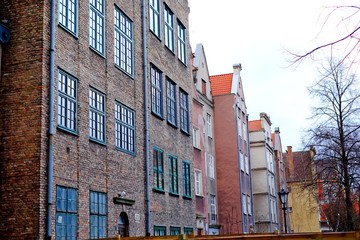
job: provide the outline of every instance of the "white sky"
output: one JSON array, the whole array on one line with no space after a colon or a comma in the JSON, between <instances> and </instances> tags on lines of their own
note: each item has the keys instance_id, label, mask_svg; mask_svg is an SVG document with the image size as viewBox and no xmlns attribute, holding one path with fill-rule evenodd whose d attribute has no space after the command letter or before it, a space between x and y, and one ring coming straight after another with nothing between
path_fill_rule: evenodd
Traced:
<instances>
[{"instance_id":1,"label":"white sky","mask_svg":"<svg viewBox=\"0 0 360 240\"><path fill-rule=\"evenodd\" d=\"M337 39L340 31L346 30L343 26L339 27L339 18L333 14L334 22L326 22L325 29L323 22L330 9L324 9L323 6L354 5L359 5L359 1L341 0L336 1L330 0L252 0L248 1L242 0L189 0L190 12L190 43L194 53L197 43L202 43L204 47L210 75L231 73L233 64L241 63L243 69L241 73L249 118L251 120L259 119L260 111L268 114L272 122L272 131L276 127L280 127L283 151L285 151L287 146L293 146L293 150L302 150L301 138L308 123L307 119L310 115L311 100L308 96L306 88L317 76L316 64L310 61L306 61L296 68L290 67L288 61L291 57L285 50L303 53L320 44Z\"/></svg>"}]
</instances>

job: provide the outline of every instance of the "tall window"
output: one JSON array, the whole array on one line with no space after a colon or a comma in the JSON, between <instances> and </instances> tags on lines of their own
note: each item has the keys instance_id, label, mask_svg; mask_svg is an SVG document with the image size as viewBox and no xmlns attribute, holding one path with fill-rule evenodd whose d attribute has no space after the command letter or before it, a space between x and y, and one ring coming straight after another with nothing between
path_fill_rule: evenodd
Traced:
<instances>
[{"instance_id":1,"label":"tall window","mask_svg":"<svg viewBox=\"0 0 360 240\"><path fill-rule=\"evenodd\" d=\"M120 67L120 69L124 71L131 76L133 76L133 22L119 9L115 6L114 17L114 61L116 66Z\"/></svg>"},{"instance_id":2,"label":"tall window","mask_svg":"<svg viewBox=\"0 0 360 240\"><path fill-rule=\"evenodd\" d=\"M252 215L251 204L251 197L249 196L247 196L247 206L248 210L247 210L249 215Z\"/></svg>"},{"instance_id":3,"label":"tall window","mask_svg":"<svg viewBox=\"0 0 360 240\"><path fill-rule=\"evenodd\" d=\"M183 187L183 195L186 197L191 197L191 182L190 163L183 161L182 165L182 169Z\"/></svg>"},{"instance_id":4,"label":"tall window","mask_svg":"<svg viewBox=\"0 0 360 240\"><path fill-rule=\"evenodd\" d=\"M92 239L105 238L107 234L106 233L107 225L106 227L107 222L106 211L106 194L104 193L97 192L91 191L90 194L90 238Z\"/></svg>"},{"instance_id":5,"label":"tall window","mask_svg":"<svg viewBox=\"0 0 360 240\"><path fill-rule=\"evenodd\" d=\"M77 16L78 18L77 0L59 0L58 13L59 24L75 35L77 34Z\"/></svg>"},{"instance_id":6,"label":"tall window","mask_svg":"<svg viewBox=\"0 0 360 240\"><path fill-rule=\"evenodd\" d=\"M73 188L69 188L57 186L56 191L56 229L55 234L56 232L56 239L76 239L77 235L77 214L78 210L77 201L77 190Z\"/></svg>"},{"instance_id":7,"label":"tall window","mask_svg":"<svg viewBox=\"0 0 360 240\"><path fill-rule=\"evenodd\" d=\"M215 195L210 195L210 213L211 217L210 215L211 224L216 224L216 199Z\"/></svg>"},{"instance_id":8,"label":"tall window","mask_svg":"<svg viewBox=\"0 0 360 240\"><path fill-rule=\"evenodd\" d=\"M199 129L195 127L193 127L193 146L196 148L200 149L200 138Z\"/></svg>"},{"instance_id":9,"label":"tall window","mask_svg":"<svg viewBox=\"0 0 360 240\"><path fill-rule=\"evenodd\" d=\"M164 32L165 46L170 50L173 52L174 52L174 16L172 11L166 6L165 5L164 12Z\"/></svg>"},{"instance_id":10,"label":"tall window","mask_svg":"<svg viewBox=\"0 0 360 240\"><path fill-rule=\"evenodd\" d=\"M75 133L77 130L77 126L76 122L77 116L77 80L73 77L60 70L59 69L58 76L58 99L57 106L58 104L57 117L57 126L61 128Z\"/></svg>"},{"instance_id":11,"label":"tall window","mask_svg":"<svg viewBox=\"0 0 360 240\"><path fill-rule=\"evenodd\" d=\"M89 114L89 133L90 139L103 143L105 143L105 95L102 93L92 88L90 88L89 93L89 103L90 107Z\"/></svg>"},{"instance_id":12,"label":"tall window","mask_svg":"<svg viewBox=\"0 0 360 240\"><path fill-rule=\"evenodd\" d=\"M151 81L151 85L152 111L153 113L161 117L163 117L163 97L162 78L162 74L159 69L158 70L155 66L151 65L150 73Z\"/></svg>"},{"instance_id":13,"label":"tall window","mask_svg":"<svg viewBox=\"0 0 360 240\"><path fill-rule=\"evenodd\" d=\"M150 0L149 3L149 11L150 17L149 15L150 25L150 29L159 39L160 37L160 5L159 0Z\"/></svg>"},{"instance_id":14,"label":"tall window","mask_svg":"<svg viewBox=\"0 0 360 240\"><path fill-rule=\"evenodd\" d=\"M202 174L200 170L195 170L195 194L199 196L202 196L203 195L202 184Z\"/></svg>"},{"instance_id":15,"label":"tall window","mask_svg":"<svg viewBox=\"0 0 360 240\"><path fill-rule=\"evenodd\" d=\"M248 214L247 209L247 196L244 194L242 194L242 206L243 214Z\"/></svg>"},{"instance_id":16,"label":"tall window","mask_svg":"<svg viewBox=\"0 0 360 240\"><path fill-rule=\"evenodd\" d=\"M168 78L166 83L167 91L167 121L171 124L175 126L177 126L177 118L176 99L176 84L172 81L169 79Z\"/></svg>"},{"instance_id":17,"label":"tall window","mask_svg":"<svg viewBox=\"0 0 360 240\"><path fill-rule=\"evenodd\" d=\"M187 133L189 133L189 110L188 95L185 91L181 90L180 91L180 116L181 130Z\"/></svg>"},{"instance_id":18,"label":"tall window","mask_svg":"<svg viewBox=\"0 0 360 240\"><path fill-rule=\"evenodd\" d=\"M212 137L212 116L209 114L207 114L207 126L208 136L211 137Z\"/></svg>"},{"instance_id":19,"label":"tall window","mask_svg":"<svg viewBox=\"0 0 360 240\"><path fill-rule=\"evenodd\" d=\"M178 161L176 157L169 155L169 192L174 194L178 194Z\"/></svg>"},{"instance_id":20,"label":"tall window","mask_svg":"<svg viewBox=\"0 0 360 240\"><path fill-rule=\"evenodd\" d=\"M206 82L203 78L202 80L202 94L205 95L206 95Z\"/></svg>"},{"instance_id":21,"label":"tall window","mask_svg":"<svg viewBox=\"0 0 360 240\"><path fill-rule=\"evenodd\" d=\"M248 135L247 127L245 122L243 122L243 138L246 142L247 140L247 133Z\"/></svg>"},{"instance_id":22,"label":"tall window","mask_svg":"<svg viewBox=\"0 0 360 240\"><path fill-rule=\"evenodd\" d=\"M92 48L101 54L104 55L104 27L105 22L104 9L105 6L104 1L106 0L90 0L89 24L89 35L90 47Z\"/></svg>"},{"instance_id":23,"label":"tall window","mask_svg":"<svg viewBox=\"0 0 360 240\"><path fill-rule=\"evenodd\" d=\"M178 56L179 60L185 64L186 64L186 30L184 26L179 22L178 23Z\"/></svg>"},{"instance_id":24,"label":"tall window","mask_svg":"<svg viewBox=\"0 0 360 240\"><path fill-rule=\"evenodd\" d=\"M164 226L154 226L154 236L166 236L166 227Z\"/></svg>"},{"instance_id":25,"label":"tall window","mask_svg":"<svg viewBox=\"0 0 360 240\"><path fill-rule=\"evenodd\" d=\"M215 177L215 172L214 159L212 155L210 153L208 156L209 173L209 177L214 179Z\"/></svg>"},{"instance_id":26,"label":"tall window","mask_svg":"<svg viewBox=\"0 0 360 240\"><path fill-rule=\"evenodd\" d=\"M153 185L154 189L161 190L159 191L164 191L164 166L163 151L156 148L153 148Z\"/></svg>"},{"instance_id":27,"label":"tall window","mask_svg":"<svg viewBox=\"0 0 360 240\"><path fill-rule=\"evenodd\" d=\"M180 227L175 227L171 226L170 229L170 235L173 236L180 235L181 230Z\"/></svg>"},{"instance_id":28,"label":"tall window","mask_svg":"<svg viewBox=\"0 0 360 240\"><path fill-rule=\"evenodd\" d=\"M250 170L249 163L249 159L247 155L245 155L245 171L248 175Z\"/></svg>"},{"instance_id":29,"label":"tall window","mask_svg":"<svg viewBox=\"0 0 360 240\"><path fill-rule=\"evenodd\" d=\"M245 169L245 161L244 156L242 152L239 152L240 160L241 169L244 173Z\"/></svg>"},{"instance_id":30,"label":"tall window","mask_svg":"<svg viewBox=\"0 0 360 240\"><path fill-rule=\"evenodd\" d=\"M125 106L118 102L116 102L115 107L115 143L116 147L132 154L135 154L135 112L131 109Z\"/></svg>"}]
</instances>

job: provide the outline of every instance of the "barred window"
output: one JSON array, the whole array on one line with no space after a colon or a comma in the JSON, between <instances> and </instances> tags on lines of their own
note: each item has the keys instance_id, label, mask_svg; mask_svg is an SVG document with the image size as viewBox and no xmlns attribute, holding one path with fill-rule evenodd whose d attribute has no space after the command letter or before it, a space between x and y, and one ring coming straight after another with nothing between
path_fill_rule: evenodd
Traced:
<instances>
[{"instance_id":1,"label":"barred window","mask_svg":"<svg viewBox=\"0 0 360 240\"><path fill-rule=\"evenodd\" d=\"M150 29L159 39L160 37L160 5L159 0L149 0L149 13Z\"/></svg>"},{"instance_id":2,"label":"barred window","mask_svg":"<svg viewBox=\"0 0 360 240\"><path fill-rule=\"evenodd\" d=\"M104 10L105 6L104 1L106 0L90 0L89 23L89 33L90 47L91 47L98 52L103 55L104 55L104 34L105 14Z\"/></svg>"},{"instance_id":3,"label":"barred window","mask_svg":"<svg viewBox=\"0 0 360 240\"><path fill-rule=\"evenodd\" d=\"M76 121L77 117L77 79L68 74L63 71L59 70L58 75L58 92L57 109L57 126L65 130L76 133L77 129L77 125Z\"/></svg>"},{"instance_id":4,"label":"barred window","mask_svg":"<svg viewBox=\"0 0 360 240\"><path fill-rule=\"evenodd\" d=\"M55 239L76 239L77 233L77 216L78 212L77 197L77 190L73 188L69 188L60 186L56 186L56 214Z\"/></svg>"},{"instance_id":5,"label":"barred window","mask_svg":"<svg viewBox=\"0 0 360 240\"><path fill-rule=\"evenodd\" d=\"M90 139L103 143L105 143L105 95L97 90L90 88L89 93L89 103L90 107L89 112L89 133Z\"/></svg>"},{"instance_id":6,"label":"barred window","mask_svg":"<svg viewBox=\"0 0 360 240\"><path fill-rule=\"evenodd\" d=\"M90 238L93 239L103 238L107 237L106 231L107 229L106 202L106 195L107 194L98 192L90 191Z\"/></svg>"},{"instance_id":7,"label":"barred window","mask_svg":"<svg viewBox=\"0 0 360 240\"><path fill-rule=\"evenodd\" d=\"M177 118L176 99L176 86L174 82L169 79L168 78L166 83L167 93L167 122L174 126L177 126Z\"/></svg>"},{"instance_id":8,"label":"barred window","mask_svg":"<svg viewBox=\"0 0 360 240\"><path fill-rule=\"evenodd\" d=\"M174 52L174 15L172 11L166 6L165 5L164 12L164 34L165 46L170 50L173 52Z\"/></svg>"},{"instance_id":9,"label":"barred window","mask_svg":"<svg viewBox=\"0 0 360 240\"><path fill-rule=\"evenodd\" d=\"M179 22L178 23L178 59L185 64L186 64L186 30L184 26Z\"/></svg>"},{"instance_id":10,"label":"barred window","mask_svg":"<svg viewBox=\"0 0 360 240\"><path fill-rule=\"evenodd\" d=\"M67 30L74 34L75 36L77 33L77 26L78 10L77 6L78 4L77 0L59 0L58 14L59 24Z\"/></svg>"},{"instance_id":11,"label":"barred window","mask_svg":"<svg viewBox=\"0 0 360 240\"><path fill-rule=\"evenodd\" d=\"M163 95L162 78L162 74L159 69L158 70L155 66L151 65L150 73L151 81L151 87L152 111L154 114L162 118L163 116Z\"/></svg>"},{"instance_id":12,"label":"barred window","mask_svg":"<svg viewBox=\"0 0 360 240\"><path fill-rule=\"evenodd\" d=\"M187 133L189 133L189 110L188 95L185 91L181 90L180 91L180 114L181 130Z\"/></svg>"},{"instance_id":13,"label":"barred window","mask_svg":"<svg viewBox=\"0 0 360 240\"><path fill-rule=\"evenodd\" d=\"M114 30L114 57L115 65L117 66L131 76L133 76L133 22L119 9L115 6L114 19L114 23L115 27Z\"/></svg>"},{"instance_id":14,"label":"barred window","mask_svg":"<svg viewBox=\"0 0 360 240\"><path fill-rule=\"evenodd\" d=\"M135 154L135 111L125 106L118 102L116 102L115 107L115 139L116 147L129 153L134 154Z\"/></svg>"}]
</instances>

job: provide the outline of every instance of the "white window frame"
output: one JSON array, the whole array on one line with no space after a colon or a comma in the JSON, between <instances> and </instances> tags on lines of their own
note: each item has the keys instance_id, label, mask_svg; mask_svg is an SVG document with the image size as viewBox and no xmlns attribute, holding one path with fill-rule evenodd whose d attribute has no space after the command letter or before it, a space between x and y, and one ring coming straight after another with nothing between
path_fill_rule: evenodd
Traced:
<instances>
[{"instance_id":1,"label":"white window frame","mask_svg":"<svg viewBox=\"0 0 360 240\"><path fill-rule=\"evenodd\" d=\"M200 170L196 169L195 170L195 195L199 196L203 196L203 189L202 176L202 172Z\"/></svg>"},{"instance_id":2,"label":"white window frame","mask_svg":"<svg viewBox=\"0 0 360 240\"><path fill-rule=\"evenodd\" d=\"M244 154L241 152L239 152L240 156L240 163L241 169L244 173L245 170L245 167Z\"/></svg>"},{"instance_id":3,"label":"white window frame","mask_svg":"<svg viewBox=\"0 0 360 240\"><path fill-rule=\"evenodd\" d=\"M247 199L247 209L248 215L252 215L251 204L251 198L248 194Z\"/></svg>"},{"instance_id":4,"label":"white window frame","mask_svg":"<svg viewBox=\"0 0 360 240\"><path fill-rule=\"evenodd\" d=\"M250 169L249 164L249 159L247 155L244 156L245 166L245 171L248 175L250 171L249 167Z\"/></svg>"},{"instance_id":5,"label":"white window frame","mask_svg":"<svg viewBox=\"0 0 360 240\"><path fill-rule=\"evenodd\" d=\"M247 215L248 214L247 211L247 196L244 194L242 194L242 202L243 214Z\"/></svg>"},{"instance_id":6,"label":"white window frame","mask_svg":"<svg viewBox=\"0 0 360 240\"><path fill-rule=\"evenodd\" d=\"M193 127L193 146L198 149L200 149L200 136L199 129L197 127Z\"/></svg>"},{"instance_id":7,"label":"white window frame","mask_svg":"<svg viewBox=\"0 0 360 240\"><path fill-rule=\"evenodd\" d=\"M209 173L209 177L213 179L215 179L215 168L214 157L210 154L208 154L208 161Z\"/></svg>"},{"instance_id":8,"label":"white window frame","mask_svg":"<svg viewBox=\"0 0 360 240\"><path fill-rule=\"evenodd\" d=\"M208 112L207 114L207 125L208 137L212 138L213 137L212 130L212 117Z\"/></svg>"}]
</instances>

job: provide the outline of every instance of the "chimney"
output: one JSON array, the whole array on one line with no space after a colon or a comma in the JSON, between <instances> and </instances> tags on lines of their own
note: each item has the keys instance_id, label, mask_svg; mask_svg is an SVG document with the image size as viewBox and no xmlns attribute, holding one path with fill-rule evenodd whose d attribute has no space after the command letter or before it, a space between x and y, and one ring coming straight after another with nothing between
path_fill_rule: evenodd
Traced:
<instances>
[{"instance_id":1,"label":"chimney","mask_svg":"<svg viewBox=\"0 0 360 240\"><path fill-rule=\"evenodd\" d=\"M240 72L242 69L242 67L240 63L236 64L233 64L233 73L236 73L240 74Z\"/></svg>"},{"instance_id":2,"label":"chimney","mask_svg":"<svg viewBox=\"0 0 360 240\"><path fill-rule=\"evenodd\" d=\"M294 177L294 166L293 157L292 146L287 146L287 163L289 171L289 177L290 179Z\"/></svg>"}]
</instances>

